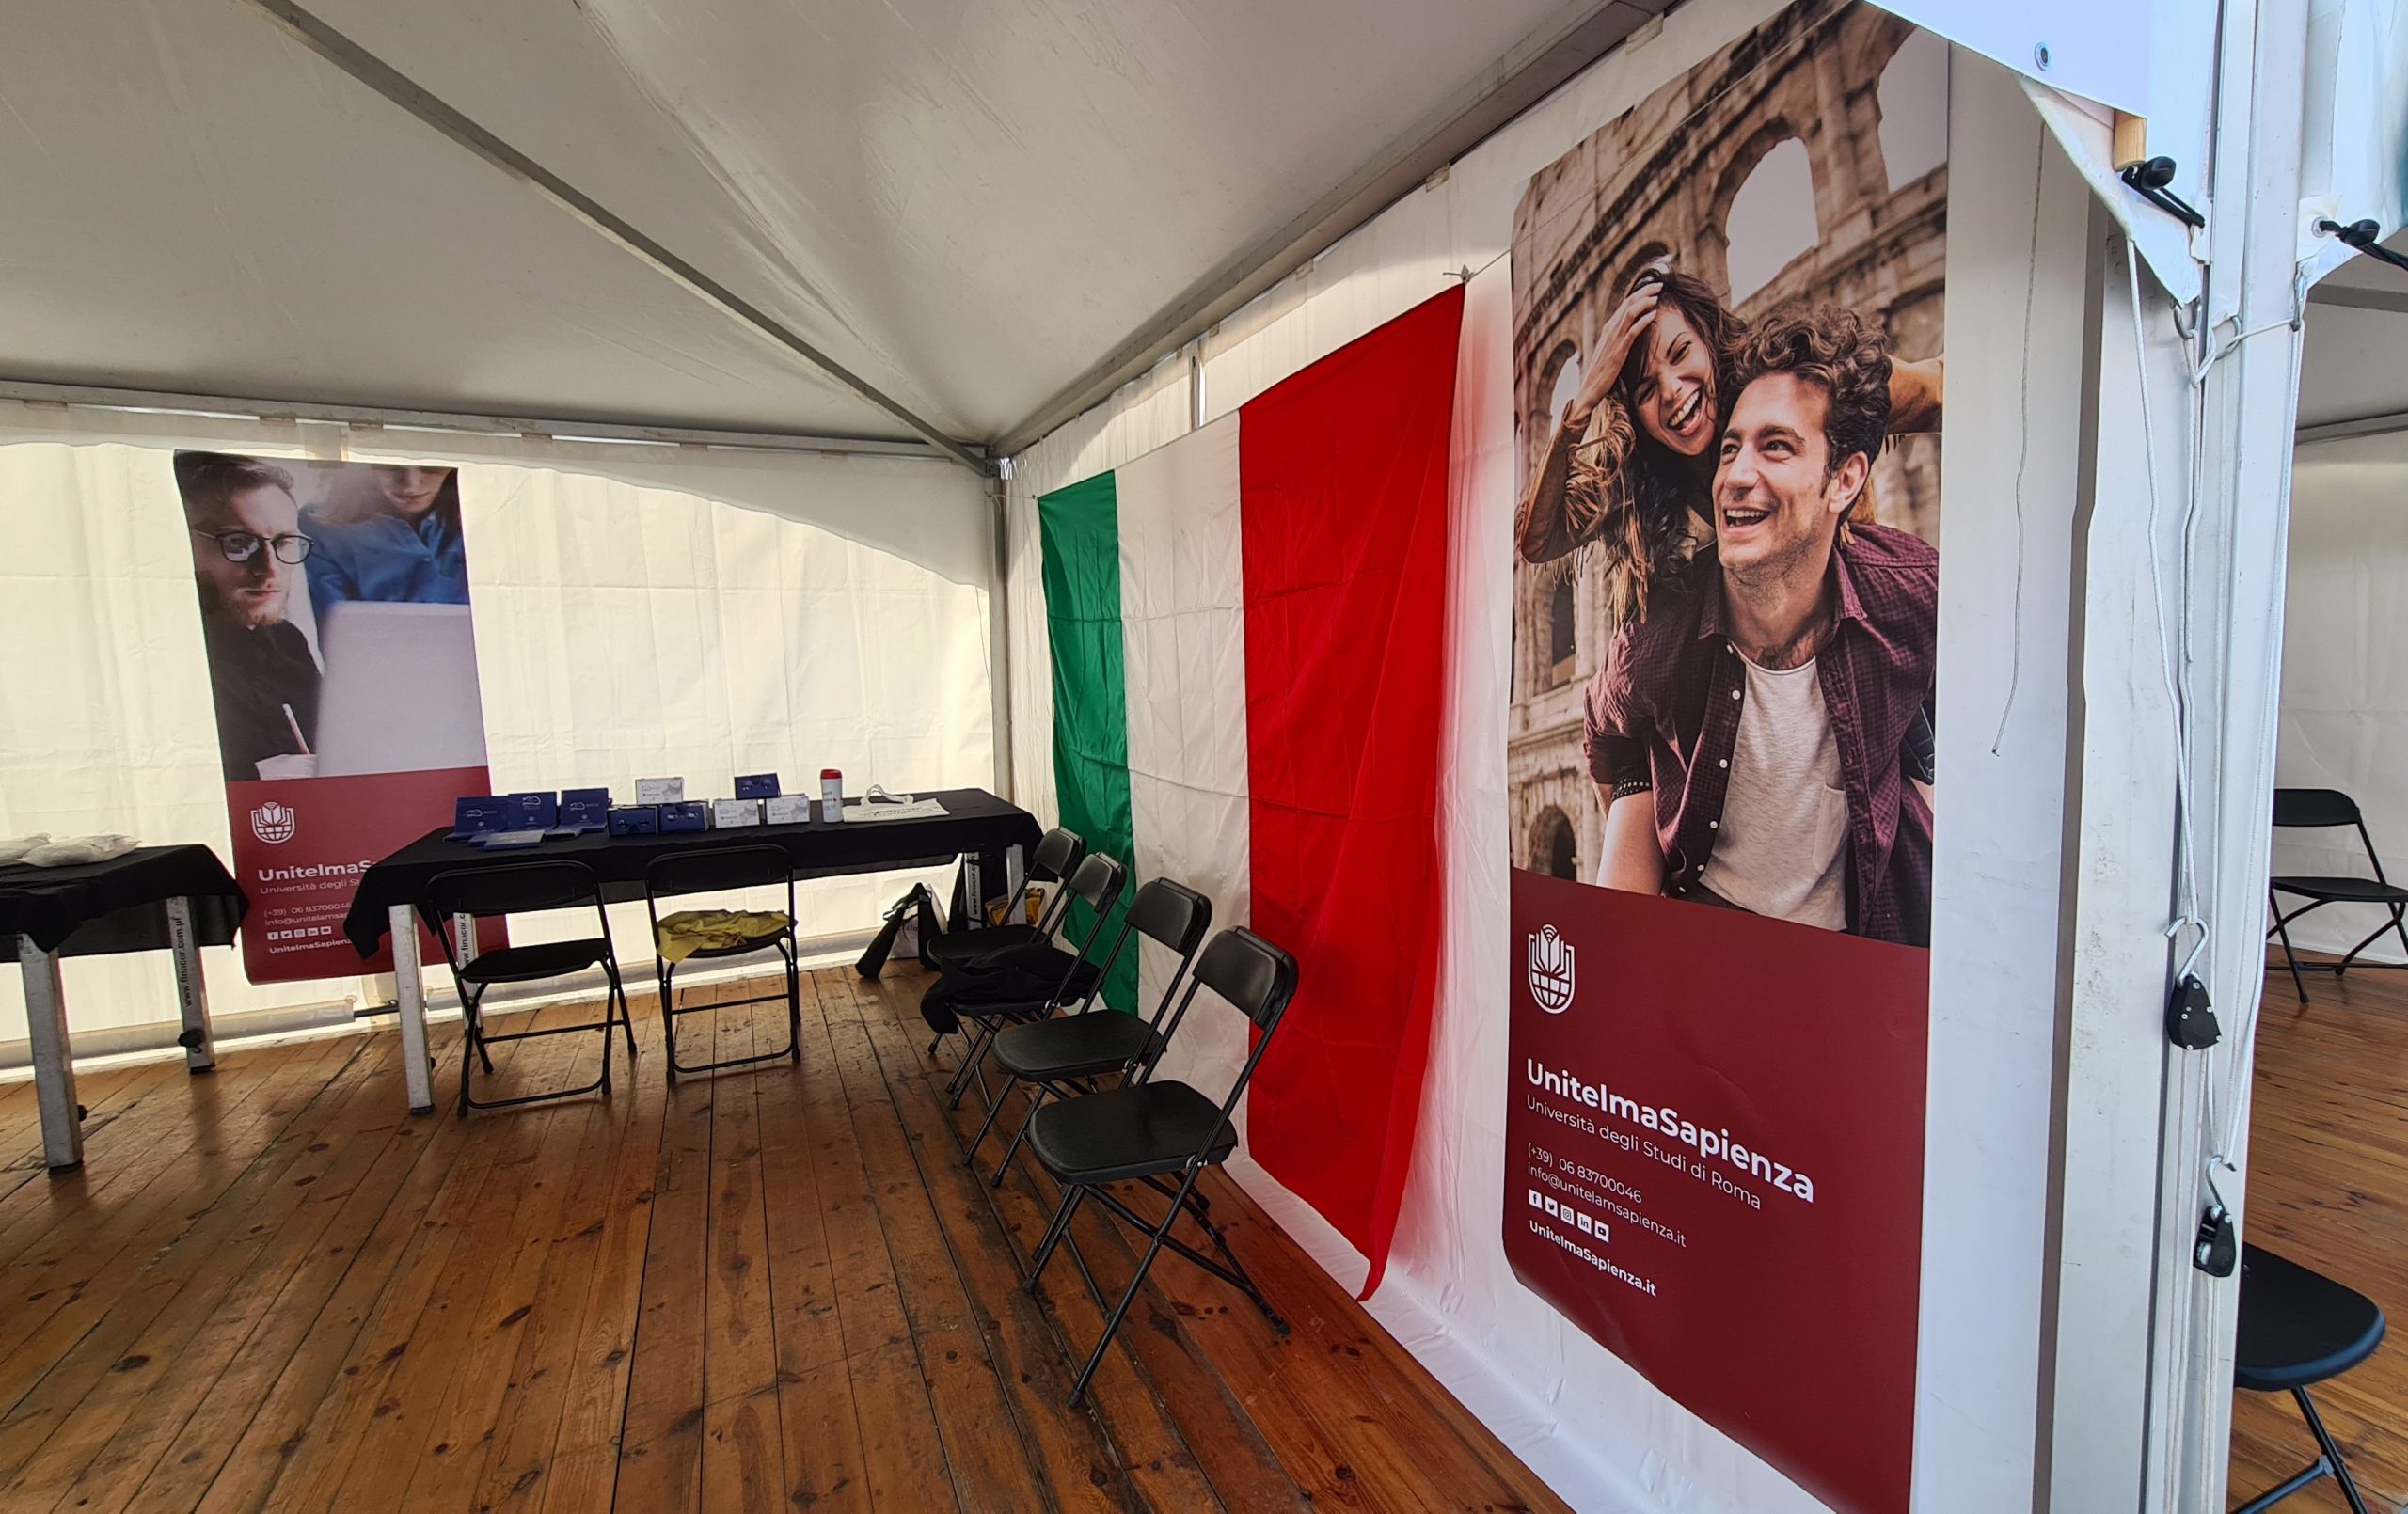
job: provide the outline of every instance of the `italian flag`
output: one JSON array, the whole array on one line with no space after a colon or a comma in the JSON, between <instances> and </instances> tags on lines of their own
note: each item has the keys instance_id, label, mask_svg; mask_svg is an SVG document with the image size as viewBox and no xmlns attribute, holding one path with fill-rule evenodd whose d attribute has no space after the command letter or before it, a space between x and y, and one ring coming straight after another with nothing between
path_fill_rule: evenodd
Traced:
<instances>
[{"instance_id":1,"label":"italian flag","mask_svg":"<svg viewBox=\"0 0 2408 1514\"><path fill-rule=\"evenodd\" d=\"M1254 1160L1318 1211L1370 1262L1365 1294L1378 1284L1402 1193L1420 1099L1439 966L1437 779L1445 679L1448 490L1463 290L1459 285L1339 350L1226 417L1127 465L1040 497L1038 510L1054 701L1053 755L1061 823L1132 867L1133 881L1167 876L1213 899L1215 927L1244 923L1298 957L1300 990L1247 1096L1244 1129ZM1246 1052L1245 1027L1226 1007L1205 1001L1182 1024L1164 1071L1218 1092ZM1149 944L1123 957L1103 990L1110 1007L1150 1014L1168 982L1169 954Z\"/></svg>"}]
</instances>

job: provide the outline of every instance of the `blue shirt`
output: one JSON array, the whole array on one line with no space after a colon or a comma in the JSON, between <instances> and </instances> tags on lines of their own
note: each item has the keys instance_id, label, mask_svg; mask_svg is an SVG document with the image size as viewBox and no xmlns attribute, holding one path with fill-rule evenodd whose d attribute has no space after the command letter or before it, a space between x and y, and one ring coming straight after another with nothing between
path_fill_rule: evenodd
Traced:
<instances>
[{"instance_id":1,"label":"blue shirt","mask_svg":"<svg viewBox=\"0 0 2408 1514\"><path fill-rule=\"evenodd\" d=\"M306 565L314 610L323 617L336 604L352 601L461 605L468 603L463 538L455 513L437 507L413 524L395 515L380 514L355 521L335 522L306 511L301 517L302 529L314 544Z\"/></svg>"}]
</instances>

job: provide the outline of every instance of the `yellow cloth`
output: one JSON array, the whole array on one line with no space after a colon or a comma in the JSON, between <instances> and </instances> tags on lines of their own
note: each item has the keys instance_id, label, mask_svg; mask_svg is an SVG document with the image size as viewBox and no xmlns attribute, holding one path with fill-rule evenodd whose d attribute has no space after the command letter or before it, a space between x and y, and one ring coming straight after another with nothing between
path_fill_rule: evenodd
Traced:
<instances>
[{"instance_id":1,"label":"yellow cloth","mask_svg":"<svg viewBox=\"0 0 2408 1514\"><path fill-rule=\"evenodd\" d=\"M764 944L792 924L791 917L781 911L688 910L674 913L658 921L657 936L659 954L668 962L679 963L703 951L718 951Z\"/></svg>"}]
</instances>

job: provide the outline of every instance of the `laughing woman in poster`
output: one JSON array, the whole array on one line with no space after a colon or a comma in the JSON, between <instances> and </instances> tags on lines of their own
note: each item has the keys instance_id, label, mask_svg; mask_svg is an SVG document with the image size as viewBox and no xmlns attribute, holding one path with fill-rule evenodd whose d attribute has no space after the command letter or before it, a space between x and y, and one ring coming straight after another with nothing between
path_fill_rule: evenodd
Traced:
<instances>
[{"instance_id":1,"label":"laughing woman in poster","mask_svg":"<svg viewBox=\"0 0 2408 1514\"><path fill-rule=\"evenodd\" d=\"M1562 416L1516 521L1516 547L1525 560L1538 564L1590 547L1597 562L1609 631L1645 614L1651 584L1710 539L1709 497L1733 355L1749 328L1703 282L1658 260L1640 271L1604 329L1598 358ZM1942 410L1943 359L1892 362L1892 434L1937 429Z\"/></svg>"}]
</instances>

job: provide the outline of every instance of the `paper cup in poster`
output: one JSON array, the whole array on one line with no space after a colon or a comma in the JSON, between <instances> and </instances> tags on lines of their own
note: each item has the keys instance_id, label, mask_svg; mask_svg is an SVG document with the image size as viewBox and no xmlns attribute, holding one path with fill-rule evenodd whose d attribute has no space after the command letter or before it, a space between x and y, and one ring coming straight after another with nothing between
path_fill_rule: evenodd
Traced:
<instances>
[{"instance_id":1,"label":"paper cup in poster","mask_svg":"<svg viewBox=\"0 0 2408 1514\"><path fill-rule=\"evenodd\" d=\"M1663 1390L1837 1510L1905 1511L1913 1443L1931 888L1948 69L1946 45L1871 6L1807 0L1732 41L1533 176L1518 207L1511 247L1520 463L1508 772L1513 922L1505 1250L1520 1279Z\"/></svg>"},{"instance_id":2,"label":"paper cup in poster","mask_svg":"<svg viewBox=\"0 0 2408 1514\"><path fill-rule=\"evenodd\" d=\"M359 876L372 862L451 818L454 798L489 789L456 470L178 452L174 464L201 612L237 877L253 903L242 933L246 970L254 983L319 978L390 969L389 950L364 963L340 929Z\"/></svg>"}]
</instances>

